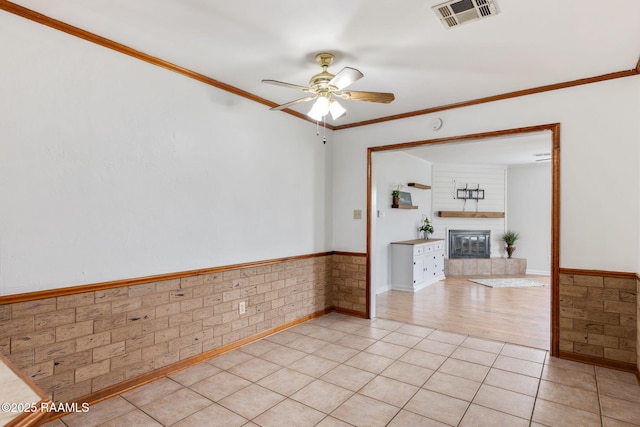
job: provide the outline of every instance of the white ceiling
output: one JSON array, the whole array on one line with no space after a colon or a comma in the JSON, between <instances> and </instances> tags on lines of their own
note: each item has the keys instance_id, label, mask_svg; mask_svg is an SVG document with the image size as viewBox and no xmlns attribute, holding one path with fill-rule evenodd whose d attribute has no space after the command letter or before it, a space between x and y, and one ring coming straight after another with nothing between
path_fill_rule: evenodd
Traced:
<instances>
[{"instance_id":1,"label":"white ceiling","mask_svg":"<svg viewBox=\"0 0 640 427\"><path fill-rule=\"evenodd\" d=\"M487 138L479 140L427 145L406 150L401 150L408 154L428 161L432 163L451 164L484 165L517 166L536 164L550 164L552 145L550 132L542 131L536 132L510 135L502 137Z\"/></svg>"},{"instance_id":2,"label":"white ceiling","mask_svg":"<svg viewBox=\"0 0 640 427\"><path fill-rule=\"evenodd\" d=\"M217 0L13 0L19 5L230 85L279 104L303 97L303 93L293 89L262 84L261 80L267 78L306 86L310 77L322 70L313 60L318 52L331 52L338 58L329 70L335 74L345 66L358 68L366 76L349 87L354 90L393 92L396 98L390 105L356 101L341 101L348 111L345 117L327 123L338 126L552 84L566 82L635 68L640 54L640 0L495 0L499 15L448 29L443 26L431 8L443 0L326 0L319 2L296 0ZM487 143L448 144L410 150L410 154L435 162L513 165L536 162L535 153L550 152L549 138L538 134L497 140ZM305 114L311 106L303 104L292 109Z\"/></svg>"},{"instance_id":3,"label":"white ceiling","mask_svg":"<svg viewBox=\"0 0 640 427\"><path fill-rule=\"evenodd\" d=\"M338 57L329 71L336 73L345 65L359 69L366 76L349 87L354 90L394 92L397 100L388 105L357 101L344 101L348 115L330 124L340 125L425 109L499 94L635 68L640 54L640 0L496 0L499 15L450 29L444 28L431 9L439 0L326 0L319 2L296 0L217 0L13 0L17 4L280 104L302 97L301 93L293 89L262 84L261 79L267 78L303 85L320 69L313 59L317 53L329 51ZM309 105L295 106L298 112L307 113Z\"/></svg>"}]
</instances>

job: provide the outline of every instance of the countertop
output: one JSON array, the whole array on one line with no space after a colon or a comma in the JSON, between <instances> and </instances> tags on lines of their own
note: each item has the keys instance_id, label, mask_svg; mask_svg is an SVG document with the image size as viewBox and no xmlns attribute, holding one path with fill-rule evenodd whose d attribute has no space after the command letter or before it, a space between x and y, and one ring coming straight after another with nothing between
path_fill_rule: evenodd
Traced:
<instances>
[{"instance_id":1,"label":"countertop","mask_svg":"<svg viewBox=\"0 0 640 427\"><path fill-rule=\"evenodd\" d=\"M445 239L431 238L429 239L418 239L403 241L391 242L391 244L414 245L417 245L430 243L439 242L443 241Z\"/></svg>"}]
</instances>

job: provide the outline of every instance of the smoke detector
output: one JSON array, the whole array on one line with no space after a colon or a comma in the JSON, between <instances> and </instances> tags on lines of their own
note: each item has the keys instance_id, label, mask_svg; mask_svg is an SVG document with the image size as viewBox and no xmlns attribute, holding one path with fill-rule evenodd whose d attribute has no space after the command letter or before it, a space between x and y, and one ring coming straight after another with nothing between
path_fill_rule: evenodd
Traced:
<instances>
[{"instance_id":1,"label":"smoke detector","mask_svg":"<svg viewBox=\"0 0 640 427\"><path fill-rule=\"evenodd\" d=\"M492 16L498 14L497 8L493 0L453 0L431 7L446 28L454 27L466 23Z\"/></svg>"}]
</instances>

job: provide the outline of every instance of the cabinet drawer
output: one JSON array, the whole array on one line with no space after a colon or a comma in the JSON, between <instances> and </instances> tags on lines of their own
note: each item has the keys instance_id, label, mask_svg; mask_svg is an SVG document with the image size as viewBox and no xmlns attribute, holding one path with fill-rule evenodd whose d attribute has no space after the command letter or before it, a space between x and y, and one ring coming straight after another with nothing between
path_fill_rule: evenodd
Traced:
<instances>
[{"instance_id":1,"label":"cabinet drawer","mask_svg":"<svg viewBox=\"0 0 640 427\"><path fill-rule=\"evenodd\" d=\"M419 246L414 246L414 256L423 255L425 252L425 246L423 245Z\"/></svg>"},{"instance_id":2,"label":"cabinet drawer","mask_svg":"<svg viewBox=\"0 0 640 427\"><path fill-rule=\"evenodd\" d=\"M434 250L443 250L444 248L444 244L441 242L439 242L434 244Z\"/></svg>"},{"instance_id":3,"label":"cabinet drawer","mask_svg":"<svg viewBox=\"0 0 640 427\"><path fill-rule=\"evenodd\" d=\"M432 244L428 245L426 245L425 248L425 253L432 253L434 249L434 245Z\"/></svg>"}]
</instances>

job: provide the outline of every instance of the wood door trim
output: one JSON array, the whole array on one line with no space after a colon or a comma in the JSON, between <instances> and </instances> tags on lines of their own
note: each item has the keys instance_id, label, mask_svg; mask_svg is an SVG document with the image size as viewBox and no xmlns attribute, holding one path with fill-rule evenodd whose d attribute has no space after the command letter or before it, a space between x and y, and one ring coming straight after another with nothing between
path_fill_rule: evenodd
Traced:
<instances>
[{"instance_id":1,"label":"wood door trim","mask_svg":"<svg viewBox=\"0 0 640 427\"><path fill-rule=\"evenodd\" d=\"M560 352L560 263L560 206L561 202L560 193L561 190L560 183L560 124L556 123L553 127L552 134L552 155L551 159L552 165L552 212L551 223L552 227L551 234L551 299L550 303L551 315L551 337L550 352L551 356L559 356Z\"/></svg>"},{"instance_id":2,"label":"wood door trim","mask_svg":"<svg viewBox=\"0 0 640 427\"><path fill-rule=\"evenodd\" d=\"M556 357L559 353L559 288L560 234L560 123L551 123L526 127L515 128L446 137L428 140L423 140L372 147L367 148L367 213L368 211L366 229L367 271L366 278L367 304L366 309L367 317L370 317L371 308L371 247L372 179L372 153L411 148L424 145L437 144L452 142L480 140L486 138L520 134L525 133L545 131L551 132L552 154L552 195L551 248L551 333L550 354Z\"/></svg>"}]
</instances>

